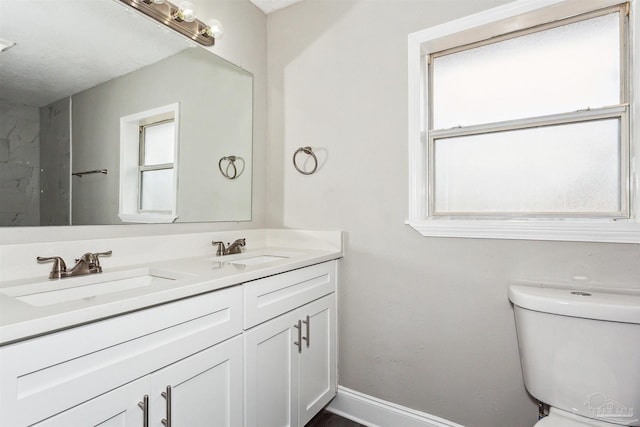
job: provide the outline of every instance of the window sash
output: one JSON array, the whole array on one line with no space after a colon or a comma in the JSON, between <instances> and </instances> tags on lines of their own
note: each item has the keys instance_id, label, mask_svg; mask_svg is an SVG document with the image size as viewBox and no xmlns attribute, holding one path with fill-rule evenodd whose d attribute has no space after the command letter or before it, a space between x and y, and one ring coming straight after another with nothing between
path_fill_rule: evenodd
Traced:
<instances>
[{"instance_id":1,"label":"window sash","mask_svg":"<svg viewBox=\"0 0 640 427\"><path fill-rule=\"evenodd\" d=\"M433 100L429 88L433 88L433 67L430 66L434 58L476 48L522 36L559 27L613 13L619 13L620 47L620 80L620 104L629 103L629 83L628 76L629 72L628 49L628 27L629 3L623 3L618 5L581 14L575 16L496 36L488 39L462 45L431 53L425 56L426 66L424 70L427 84L422 93L427 94L428 114L427 121L430 131L434 122L433 113L434 109Z\"/></svg>"},{"instance_id":2,"label":"window sash","mask_svg":"<svg viewBox=\"0 0 640 427\"><path fill-rule=\"evenodd\" d=\"M140 139L139 140L139 166L147 166L144 159L146 158L145 152L146 148L146 128L166 124L176 121L172 118L170 119L162 120L147 124L140 125L139 130ZM168 164L172 164L175 162L165 163ZM175 146L175 137L174 139L174 148Z\"/></svg>"},{"instance_id":3,"label":"window sash","mask_svg":"<svg viewBox=\"0 0 640 427\"><path fill-rule=\"evenodd\" d=\"M155 212L160 213L172 212L169 210L151 210L142 208L143 200L143 172L152 171L174 169L174 162L160 164L148 165L144 164L146 141L146 134L145 129L148 127L160 125L176 121L172 118L170 119L162 120L147 124L141 125L139 128L139 133L140 137L139 142L139 155L138 178L138 184L137 211L147 213ZM175 148L175 139L174 141L174 150Z\"/></svg>"},{"instance_id":4,"label":"window sash","mask_svg":"<svg viewBox=\"0 0 640 427\"><path fill-rule=\"evenodd\" d=\"M422 140L427 146L425 151L426 157L426 216L434 218L456 218L479 219L502 218L510 219L533 218L570 218L628 219L631 215L630 169L629 165L630 161L629 91L628 30L628 2L618 5L500 35L489 39L463 45L432 53L424 57L422 72L424 85L421 89L428 113L422 117L427 121L428 131L422 131ZM577 123L606 118L619 118L621 127L620 144L620 211L609 214L577 213L552 213L532 214L494 212L484 213L452 213L440 214L435 211L435 141L438 139L555 125ZM446 55L561 26L617 12L620 18L620 104L606 107L511 120L499 122L457 127L446 129L433 129L433 98L430 93L433 86L433 70L430 65L434 57Z\"/></svg>"},{"instance_id":5,"label":"window sash","mask_svg":"<svg viewBox=\"0 0 640 427\"><path fill-rule=\"evenodd\" d=\"M446 218L464 217L469 218L605 218L617 219L629 217L630 195L629 173L630 145L628 126L629 109L628 104L610 107L531 118L442 130L430 131L428 139L428 192L427 208L429 217ZM435 176L435 145L437 140L441 139L457 137L527 129L549 126L595 121L603 119L620 119L620 180L619 189L620 211L608 213L575 212L535 213L485 212L472 213L464 212L458 213L452 212L440 213L435 210L436 185Z\"/></svg>"}]
</instances>

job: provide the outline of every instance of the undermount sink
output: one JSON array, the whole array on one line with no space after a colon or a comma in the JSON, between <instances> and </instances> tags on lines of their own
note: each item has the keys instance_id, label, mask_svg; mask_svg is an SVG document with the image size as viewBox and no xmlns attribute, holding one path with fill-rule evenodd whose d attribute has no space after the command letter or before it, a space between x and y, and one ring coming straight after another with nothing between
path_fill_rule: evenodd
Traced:
<instances>
[{"instance_id":1,"label":"undermount sink","mask_svg":"<svg viewBox=\"0 0 640 427\"><path fill-rule=\"evenodd\" d=\"M85 299L89 300L97 296L146 287L170 282L188 276L184 274L148 268L137 269L108 273L91 274L58 280L50 280L2 289L0 292L18 300L34 306L46 306L65 302Z\"/></svg>"},{"instance_id":2,"label":"undermount sink","mask_svg":"<svg viewBox=\"0 0 640 427\"><path fill-rule=\"evenodd\" d=\"M264 255L260 255L258 256L250 257L226 262L227 264L250 265L255 265L262 264L285 259L290 258L286 256Z\"/></svg>"}]
</instances>

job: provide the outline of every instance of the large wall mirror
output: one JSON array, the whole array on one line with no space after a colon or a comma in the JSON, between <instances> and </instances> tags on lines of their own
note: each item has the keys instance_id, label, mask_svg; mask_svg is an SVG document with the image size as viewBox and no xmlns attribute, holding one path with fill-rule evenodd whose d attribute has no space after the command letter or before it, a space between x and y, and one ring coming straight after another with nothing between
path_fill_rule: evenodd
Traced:
<instances>
[{"instance_id":1,"label":"large wall mirror","mask_svg":"<svg viewBox=\"0 0 640 427\"><path fill-rule=\"evenodd\" d=\"M10 46L0 53L0 226L101 225L134 222L173 222L244 221L251 219L253 78L251 74L113 0L0 0L0 42ZM131 125L139 131L131 138ZM157 221L158 216L172 219Z\"/></svg>"}]
</instances>

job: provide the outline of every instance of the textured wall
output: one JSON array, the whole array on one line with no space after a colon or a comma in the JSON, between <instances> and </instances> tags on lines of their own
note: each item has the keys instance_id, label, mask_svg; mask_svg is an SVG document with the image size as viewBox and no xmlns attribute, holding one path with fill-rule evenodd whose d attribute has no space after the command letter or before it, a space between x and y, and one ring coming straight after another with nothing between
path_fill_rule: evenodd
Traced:
<instances>
[{"instance_id":1,"label":"textured wall","mask_svg":"<svg viewBox=\"0 0 640 427\"><path fill-rule=\"evenodd\" d=\"M581 286L639 288L640 252L638 245L425 238L406 225L408 192L407 165L407 34L503 3L497 0L308 0L268 16L269 134L269 226L275 227L346 230L347 238L346 256L341 262L339 300L339 381L341 385L472 427L530 427L536 422L536 406L524 389L520 369L513 314L507 295L508 284L521 280ZM314 146L323 165L314 176L302 176L293 170L290 157L299 146Z\"/></svg>"},{"instance_id":2,"label":"textured wall","mask_svg":"<svg viewBox=\"0 0 640 427\"><path fill-rule=\"evenodd\" d=\"M0 226L23 226L39 224L39 155L40 146L39 133L39 111L37 107L15 104L0 100Z\"/></svg>"}]
</instances>

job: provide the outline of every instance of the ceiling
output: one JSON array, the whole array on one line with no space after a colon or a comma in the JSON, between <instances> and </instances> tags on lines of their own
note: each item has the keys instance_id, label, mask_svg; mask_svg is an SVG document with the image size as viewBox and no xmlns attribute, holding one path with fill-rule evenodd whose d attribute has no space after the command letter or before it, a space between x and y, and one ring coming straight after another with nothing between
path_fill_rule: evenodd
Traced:
<instances>
[{"instance_id":1,"label":"ceiling","mask_svg":"<svg viewBox=\"0 0 640 427\"><path fill-rule=\"evenodd\" d=\"M14 46L0 53L0 98L8 101L39 107L138 69L172 55L192 45L188 41L112 0L70 0L60 1L38 0L0 0L0 38L15 42Z\"/></svg>"},{"instance_id":2,"label":"ceiling","mask_svg":"<svg viewBox=\"0 0 640 427\"><path fill-rule=\"evenodd\" d=\"M268 14L275 11L289 6L299 2L303 0L249 0L254 4L262 10L266 14Z\"/></svg>"},{"instance_id":3,"label":"ceiling","mask_svg":"<svg viewBox=\"0 0 640 427\"><path fill-rule=\"evenodd\" d=\"M129 10L114 0L67 0L63 1L35 0L0 0L0 38L17 44L0 54L0 99L39 107L138 69L174 54L192 44L149 19ZM303 0L250 0L266 14L289 6Z\"/></svg>"}]
</instances>

